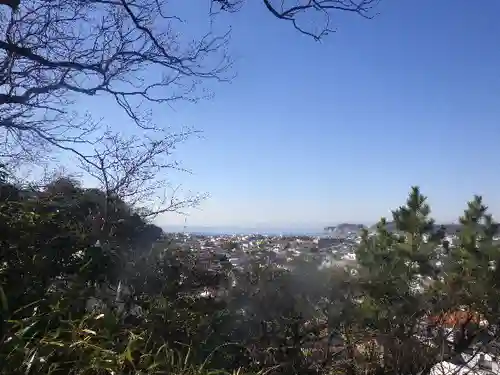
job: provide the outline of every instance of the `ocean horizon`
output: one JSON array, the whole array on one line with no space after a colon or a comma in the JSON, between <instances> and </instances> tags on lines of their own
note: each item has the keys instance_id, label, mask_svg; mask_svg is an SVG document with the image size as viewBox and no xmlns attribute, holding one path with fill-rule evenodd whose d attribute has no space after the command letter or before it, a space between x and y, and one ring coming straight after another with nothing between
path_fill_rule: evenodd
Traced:
<instances>
[{"instance_id":1,"label":"ocean horizon","mask_svg":"<svg viewBox=\"0 0 500 375\"><path fill-rule=\"evenodd\" d=\"M240 227L209 227L189 226L185 227L181 226L167 226L162 228L167 233L182 233L182 232L199 235L249 235L253 234L268 235L293 235L298 236L302 235L313 236L323 236L328 233L325 231L319 230L312 228L274 228Z\"/></svg>"}]
</instances>

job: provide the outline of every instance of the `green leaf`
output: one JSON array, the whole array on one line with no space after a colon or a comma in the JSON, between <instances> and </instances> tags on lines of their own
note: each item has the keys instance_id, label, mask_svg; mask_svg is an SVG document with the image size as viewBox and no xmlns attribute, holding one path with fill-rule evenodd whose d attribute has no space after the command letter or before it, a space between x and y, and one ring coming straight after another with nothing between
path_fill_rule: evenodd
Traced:
<instances>
[{"instance_id":1,"label":"green leaf","mask_svg":"<svg viewBox=\"0 0 500 375\"><path fill-rule=\"evenodd\" d=\"M129 346L128 346L125 351L125 356L126 360L130 362L132 365L134 362L134 360Z\"/></svg>"}]
</instances>

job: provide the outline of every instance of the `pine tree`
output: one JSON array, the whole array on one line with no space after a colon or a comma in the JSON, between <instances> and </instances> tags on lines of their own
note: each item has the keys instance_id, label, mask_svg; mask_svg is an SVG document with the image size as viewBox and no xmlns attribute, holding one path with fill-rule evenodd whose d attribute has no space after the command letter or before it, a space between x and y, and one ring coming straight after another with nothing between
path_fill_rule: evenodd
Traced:
<instances>
[{"instance_id":1,"label":"pine tree","mask_svg":"<svg viewBox=\"0 0 500 375\"><path fill-rule=\"evenodd\" d=\"M428 284L437 279L439 271L436 265L440 247L444 234L441 230L437 230L434 220L430 218L430 209L426 197L421 194L418 187L413 187L405 205L392 212L394 230L389 230L389 224L384 218L379 222L375 234L364 232L360 246L357 250L357 256L362 286L365 291L360 308L365 312L365 323L375 332L384 347L384 372L405 373L415 373L417 367L427 360L427 350L420 347L416 351L413 338L420 328L420 324L430 310L430 302L427 294L423 292Z\"/></svg>"},{"instance_id":2,"label":"pine tree","mask_svg":"<svg viewBox=\"0 0 500 375\"><path fill-rule=\"evenodd\" d=\"M357 258L361 267L361 271L366 274L372 284L378 284L385 287L372 290L378 298L382 297L381 293L386 297L389 304L400 300L402 296L410 297L415 295L422 287L425 280L436 279L438 272L436 261L439 255L437 250L443 238L444 234L441 230L437 230L434 220L430 218L430 207L426 202L427 198L421 194L418 187L413 187L405 205L394 211L393 210L394 232L389 231L387 222L384 218L378 223L376 233L372 235L365 231L361 244L357 251Z\"/></svg>"},{"instance_id":3,"label":"pine tree","mask_svg":"<svg viewBox=\"0 0 500 375\"><path fill-rule=\"evenodd\" d=\"M499 300L500 272L497 266L500 259L500 248L494 239L499 227L488 212L488 207L483 204L482 197L476 196L468 204L468 206L460 220L461 228L458 238L458 242L450 249L449 258L446 263L445 276L443 280L443 291L450 308L465 308L476 311L482 315L488 315L496 320L499 312Z\"/></svg>"}]
</instances>

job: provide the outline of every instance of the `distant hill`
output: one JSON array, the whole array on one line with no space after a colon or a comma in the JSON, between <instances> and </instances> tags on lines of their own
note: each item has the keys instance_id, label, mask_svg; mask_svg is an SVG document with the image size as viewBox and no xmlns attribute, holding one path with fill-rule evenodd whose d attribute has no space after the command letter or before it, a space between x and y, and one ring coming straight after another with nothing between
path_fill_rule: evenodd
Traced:
<instances>
[{"instance_id":1,"label":"distant hill","mask_svg":"<svg viewBox=\"0 0 500 375\"><path fill-rule=\"evenodd\" d=\"M332 233L339 234L351 232L359 232L363 229L366 228L364 225L360 224L343 223L335 226L328 226L324 228L324 231Z\"/></svg>"},{"instance_id":2,"label":"distant hill","mask_svg":"<svg viewBox=\"0 0 500 375\"><path fill-rule=\"evenodd\" d=\"M442 227L444 227L446 234L455 234L459 232L460 226L459 224L435 224L435 229L436 231L440 229ZM395 232L396 230L396 223L393 221L387 223L387 229L391 232ZM377 224L375 224L370 227L370 230L375 230L377 226Z\"/></svg>"}]
</instances>

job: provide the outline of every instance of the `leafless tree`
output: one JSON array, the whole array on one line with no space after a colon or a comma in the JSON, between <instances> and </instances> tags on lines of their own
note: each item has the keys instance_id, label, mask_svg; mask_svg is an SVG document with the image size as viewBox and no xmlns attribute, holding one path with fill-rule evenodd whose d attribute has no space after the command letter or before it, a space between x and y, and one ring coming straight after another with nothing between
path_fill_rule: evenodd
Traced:
<instances>
[{"instance_id":1,"label":"leafless tree","mask_svg":"<svg viewBox=\"0 0 500 375\"><path fill-rule=\"evenodd\" d=\"M331 18L334 13L341 12L346 12L355 14L365 18L372 18L374 15L374 9L381 0L261 0L269 12L275 17L281 20L287 21L292 24L295 29L304 34L318 40L335 30L332 26ZM212 0L223 10L236 10L240 8L243 0Z\"/></svg>"},{"instance_id":2,"label":"leafless tree","mask_svg":"<svg viewBox=\"0 0 500 375\"><path fill-rule=\"evenodd\" d=\"M56 146L63 149L73 149L78 143L95 141L97 122L74 105L81 96L105 96L113 98L116 104L141 128L152 128L147 112L154 103L162 104L184 99L195 100L206 94L197 89L204 79L224 79L230 63L225 50L228 34L215 35L210 31L193 41L177 32L183 21L169 12L165 0L23 0L18 7L15 1L2 1L13 8L0 5L0 140L4 145L4 152L22 151L29 152L42 146Z\"/></svg>"},{"instance_id":3,"label":"leafless tree","mask_svg":"<svg viewBox=\"0 0 500 375\"><path fill-rule=\"evenodd\" d=\"M166 177L169 171L176 171L188 172L174 159L174 152L177 146L193 136L197 135L197 132L189 129L178 132L166 132L156 130L142 136L122 136L112 132L106 133L95 147L92 155L80 157L81 168L97 181L108 198L118 197L140 213L142 217L151 218L166 212L181 212L185 209L196 206L207 196L198 194L183 196L179 186L172 187Z\"/></svg>"},{"instance_id":4,"label":"leafless tree","mask_svg":"<svg viewBox=\"0 0 500 375\"><path fill-rule=\"evenodd\" d=\"M190 38L183 32L184 23L165 0L0 0L0 161L10 157L9 164L30 157L32 162L52 148L75 153L83 161L89 173L100 176L102 185L110 193L129 196L131 201L157 190L158 185L146 187L144 181L154 182L153 170L173 168L178 166L156 164L159 155L165 155L178 139L176 133L171 137L150 121L150 109L156 104L164 105L179 100L195 101L207 93L199 87L206 80L226 80L231 63L226 52L229 34L216 35L212 31L212 20L216 13L238 11L245 0L208 0L204 3L208 10L207 34ZM280 1L262 0L266 8L277 18L291 22L299 31L319 39L329 31L329 17L333 11L347 11L369 18L378 0L284 0ZM164 139L139 136L128 138L110 132L104 133L100 122L78 104L83 97L110 97L139 129L139 133L153 131L163 132ZM309 31L299 23L302 14L317 14L326 17L324 25L313 22L313 29L320 32ZM170 201L169 205L150 211L177 210L181 207L177 201ZM95 153L88 154L88 149L94 149Z\"/></svg>"},{"instance_id":5,"label":"leafless tree","mask_svg":"<svg viewBox=\"0 0 500 375\"><path fill-rule=\"evenodd\" d=\"M72 151L79 143L93 143L99 123L73 105L83 96L109 96L140 128L150 127L148 111L153 103L163 104L182 99L195 100L205 94L197 89L205 79L227 79L226 71L230 65L225 48L229 34L215 35L210 31L192 41L180 32L184 22L172 12L173 7L163 0L0 0L0 140L4 146L0 156L10 155L17 159L22 155L38 156L33 152L54 146ZM296 29L317 39L331 31L330 14L340 11L349 12L369 18L378 0L262 0L265 7L277 18L291 22ZM209 18L220 11L238 11L244 0L207 0L206 5L210 5ZM312 29L302 23L306 14L320 15L323 19L309 18L305 21Z\"/></svg>"}]
</instances>

